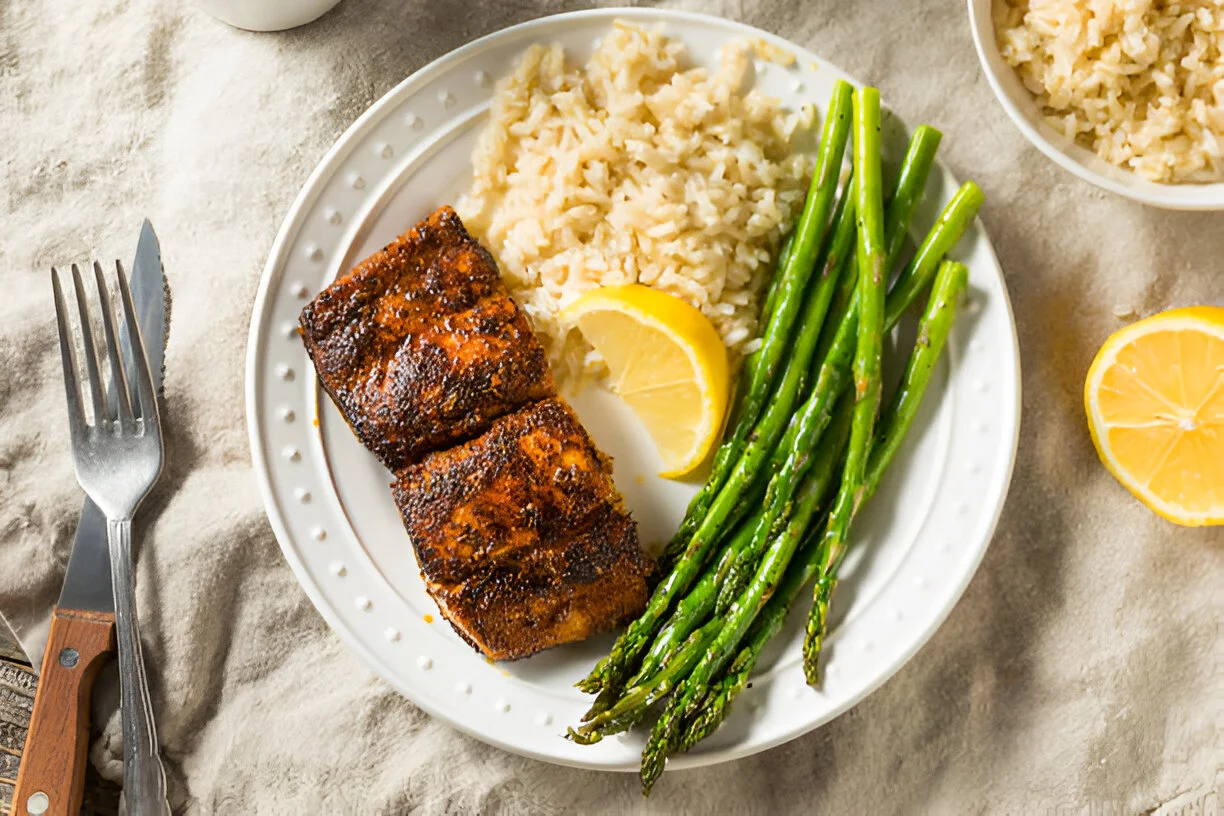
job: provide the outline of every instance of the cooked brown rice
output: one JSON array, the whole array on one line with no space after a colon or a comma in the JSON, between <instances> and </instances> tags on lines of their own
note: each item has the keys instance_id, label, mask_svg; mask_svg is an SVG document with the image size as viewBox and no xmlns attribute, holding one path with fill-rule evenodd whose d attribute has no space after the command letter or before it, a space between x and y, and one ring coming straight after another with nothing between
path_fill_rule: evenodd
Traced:
<instances>
[{"instance_id":1,"label":"cooked brown rice","mask_svg":"<svg viewBox=\"0 0 1224 816\"><path fill-rule=\"evenodd\" d=\"M684 298L712 320L729 349L738 354L751 350L756 331L757 296L780 238L802 205L810 160L792 150L791 135L803 117L783 112L778 102L755 90L741 91L752 60L749 46L725 49L719 69L684 68L684 47L654 30L618 23L584 66L567 62L561 46L533 46L524 54L513 73L498 85L488 125L475 149L473 185L457 206L467 225L494 252L505 278L546 346L557 377L564 382L597 362L579 334L559 322L559 311L591 287L638 282Z\"/></svg>"},{"instance_id":2,"label":"cooked brown rice","mask_svg":"<svg viewBox=\"0 0 1224 816\"><path fill-rule=\"evenodd\" d=\"M1213 182L1222 180L1221 141L1224 137L1224 62L1220 61L1224 38L1224 6L1216 0L994 0L994 24L1001 52L1039 102L1051 126L1109 161L1157 182Z\"/></svg>"}]
</instances>

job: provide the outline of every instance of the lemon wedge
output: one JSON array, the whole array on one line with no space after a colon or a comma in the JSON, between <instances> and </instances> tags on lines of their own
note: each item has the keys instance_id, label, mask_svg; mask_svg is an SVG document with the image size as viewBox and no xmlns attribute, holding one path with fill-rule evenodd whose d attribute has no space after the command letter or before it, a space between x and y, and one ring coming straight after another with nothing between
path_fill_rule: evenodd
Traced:
<instances>
[{"instance_id":1,"label":"lemon wedge","mask_svg":"<svg viewBox=\"0 0 1224 816\"><path fill-rule=\"evenodd\" d=\"M1106 468L1145 505L1166 519L1186 527L1224 524L1224 308L1203 306L1168 311L1132 324L1108 338L1089 369L1085 387L1085 403L1093 441Z\"/></svg>"},{"instance_id":2,"label":"lemon wedge","mask_svg":"<svg viewBox=\"0 0 1224 816\"><path fill-rule=\"evenodd\" d=\"M601 354L609 369L612 389L636 414L652 438L664 465L660 476L674 479L698 468L718 440L726 410L729 388L728 354L715 327L701 312L681 299L640 284L593 289L566 308L561 319L578 327L587 341Z\"/></svg>"}]
</instances>

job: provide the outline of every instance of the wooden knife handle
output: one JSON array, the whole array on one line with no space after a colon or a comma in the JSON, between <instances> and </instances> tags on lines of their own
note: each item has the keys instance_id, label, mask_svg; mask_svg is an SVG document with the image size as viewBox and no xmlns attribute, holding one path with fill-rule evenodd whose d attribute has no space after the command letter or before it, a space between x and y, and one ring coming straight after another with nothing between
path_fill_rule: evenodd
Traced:
<instances>
[{"instance_id":1,"label":"wooden knife handle","mask_svg":"<svg viewBox=\"0 0 1224 816\"><path fill-rule=\"evenodd\" d=\"M31 718L19 769L12 807L16 816L78 816L82 803L90 720L90 695L94 679L109 654L115 651L114 613L62 609L57 607L54 611Z\"/></svg>"}]
</instances>

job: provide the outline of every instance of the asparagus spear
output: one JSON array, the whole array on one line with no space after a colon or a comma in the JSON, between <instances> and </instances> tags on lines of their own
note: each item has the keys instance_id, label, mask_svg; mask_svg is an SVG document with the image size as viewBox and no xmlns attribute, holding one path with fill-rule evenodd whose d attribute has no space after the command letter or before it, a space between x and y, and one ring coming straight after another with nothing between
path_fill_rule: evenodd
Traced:
<instances>
[{"instance_id":1,"label":"asparagus spear","mask_svg":"<svg viewBox=\"0 0 1224 816\"><path fill-rule=\"evenodd\" d=\"M762 333L766 329L772 316L783 273L793 251L795 234L792 230L785 238L779 250L769 282L762 298L758 319L758 328ZM745 356L739 377L739 381L733 400L733 409L728 418L728 428L738 428L741 413L745 407L747 393L761 357L761 348ZM723 449L734 435L727 439L716 453L716 466L719 454L723 457L724 461L721 467L726 468L725 458L730 455L729 448L725 454ZM720 471L718 467L712 467L711 476ZM691 512L691 508L684 519L687 521ZM713 480L708 478L706 484L711 484ZM696 502L696 496L691 504Z\"/></svg>"},{"instance_id":2,"label":"asparagus spear","mask_svg":"<svg viewBox=\"0 0 1224 816\"><path fill-rule=\"evenodd\" d=\"M691 501L684 518L660 560L660 568L667 571L683 553L693 535L738 461L749 436L769 400L777 370L788 347L806 284L815 265L814 260L822 243L848 137L851 85L839 80L834 89L828 114L825 119L815 167L803 212L793 233L791 249L776 273L768 320L764 325L760 348L746 361L741 399L737 405L733 434L716 451L710 474L703 486ZM599 683L594 672L584 684Z\"/></svg>"},{"instance_id":3,"label":"asparagus spear","mask_svg":"<svg viewBox=\"0 0 1224 816\"><path fill-rule=\"evenodd\" d=\"M864 502L873 495L885 471L895 457L915 417L955 316L955 302L965 285L967 269L953 262L945 262L940 268L933 291L920 324L918 340L908 362L901 384L882 415L867 467L864 490ZM782 584L753 625L746 642L721 679L713 685L699 714L691 721L681 741L681 749L687 750L714 731L725 717L731 702L746 686L751 672L766 644L781 628L791 604L802 588L821 569L823 532L814 526L809 531Z\"/></svg>"},{"instance_id":4,"label":"asparagus spear","mask_svg":"<svg viewBox=\"0 0 1224 816\"><path fill-rule=\"evenodd\" d=\"M913 213L924 194L927 179L943 134L936 129L927 125L919 125L910 138L898 176L896 191L888 205L885 221L885 239L887 243L886 271L894 268L904 246Z\"/></svg>"},{"instance_id":5,"label":"asparagus spear","mask_svg":"<svg viewBox=\"0 0 1224 816\"><path fill-rule=\"evenodd\" d=\"M916 413L918 402L929 381L931 373L945 343L955 315L956 300L967 283L968 270L964 265L949 261L941 265L927 308L920 325L918 340L896 395L882 418L881 425L891 429L887 435L881 437L866 466L867 477L860 492L860 503L873 493L883 472L895 454ZM815 685L818 680L818 657L826 631L828 606L837 581L837 573L848 549L848 542L844 530L835 531L831 522L822 542L818 577L804 645L804 669L809 683ZM915 393L919 399L907 399L907 395Z\"/></svg>"},{"instance_id":6,"label":"asparagus spear","mask_svg":"<svg viewBox=\"0 0 1224 816\"><path fill-rule=\"evenodd\" d=\"M941 261L947 253L951 251L974 219L984 200L984 194L973 181L965 181L946 205L922 244L890 289L886 308L885 325L890 328L896 324L902 314L924 289L930 284Z\"/></svg>"},{"instance_id":7,"label":"asparagus spear","mask_svg":"<svg viewBox=\"0 0 1224 816\"><path fill-rule=\"evenodd\" d=\"M889 203L886 219L886 239L889 250L888 269L892 267L903 246L916 204L920 199L942 135L938 130L924 125L917 128L908 145L898 176L895 195ZM715 614L722 614L746 584L765 544L765 537L757 536L750 540L735 558L719 591ZM772 459L770 471L778 474L784 470L787 452L794 449L797 435L809 408L813 417L809 447L817 444L828 420L829 399L804 406L799 415L792 419ZM857 287L858 275L845 274L829 310L838 326L844 320ZM846 233L840 252L829 257L849 261L849 246L854 237L854 226L848 223ZM850 339L856 328L848 326L844 347L838 353L848 366L851 352ZM834 379L831 372L824 380L826 388L834 388L829 397L840 395L843 377ZM823 345L828 348L836 335L826 330Z\"/></svg>"},{"instance_id":8,"label":"asparagus spear","mask_svg":"<svg viewBox=\"0 0 1224 816\"><path fill-rule=\"evenodd\" d=\"M775 267L775 273L772 277L762 298L758 322L760 326L765 326L769 323L781 279L780 271L784 269L794 246L795 232L787 234L780 247ZM751 359L753 366L759 357L755 354L751 354L745 361L746 371Z\"/></svg>"},{"instance_id":9,"label":"asparagus spear","mask_svg":"<svg viewBox=\"0 0 1224 816\"><path fill-rule=\"evenodd\" d=\"M867 461L878 413L882 384L881 368L885 306L884 254L882 224L882 202L879 187L879 98L876 89L864 88L854 96L854 152L856 171L856 200L859 222L859 239L857 247L857 264L859 272L857 337L854 358L855 404L851 432L841 484L829 518L824 547L832 552L845 540L850 521L861 501ZM811 684L816 682L813 646L818 649L820 622L813 617L809 622L805 648L805 671Z\"/></svg>"},{"instance_id":10,"label":"asparagus spear","mask_svg":"<svg viewBox=\"0 0 1224 816\"><path fill-rule=\"evenodd\" d=\"M887 285L886 252L884 241L879 142L880 103L878 89L868 87L860 90L855 97L854 116L854 158L857 171L855 189L858 218L858 239L856 257L859 277L858 290L859 303L857 340L854 360L855 404L846 464L839 499L841 504L843 493L848 494L856 508L865 472L866 457L869 451L880 404L882 388L882 357ZM839 510L835 505L833 519L839 518Z\"/></svg>"}]
</instances>

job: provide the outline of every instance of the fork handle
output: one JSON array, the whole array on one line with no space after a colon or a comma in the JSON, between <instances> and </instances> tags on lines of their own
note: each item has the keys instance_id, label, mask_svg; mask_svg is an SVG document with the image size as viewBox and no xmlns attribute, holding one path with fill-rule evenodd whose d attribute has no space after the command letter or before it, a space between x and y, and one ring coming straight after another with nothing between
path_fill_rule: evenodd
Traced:
<instances>
[{"instance_id":1,"label":"fork handle","mask_svg":"<svg viewBox=\"0 0 1224 816\"><path fill-rule=\"evenodd\" d=\"M130 519L109 519L108 524L108 539L111 563L119 664L121 726L124 750L123 796L129 816L167 816L170 812L167 800L165 772L160 757L142 652L135 601Z\"/></svg>"},{"instance_id":2,"label":"fork handle","mask_svg":"<svg viewBox=\"0 0 1224 816\"><path fill-rule=\"evenodd\" d=\"M98 671L115 648L114 615L104 612L56 608L53 613L36 696L22 756L12 805L14 815L45 814L49 816L77 816L81 808L90 722L90 693Z\"/></svg>"}]
</instances>

